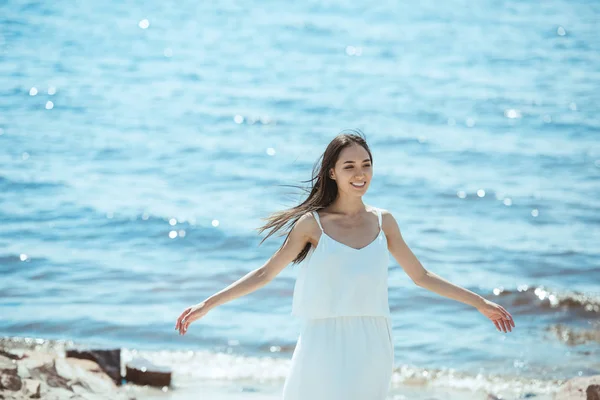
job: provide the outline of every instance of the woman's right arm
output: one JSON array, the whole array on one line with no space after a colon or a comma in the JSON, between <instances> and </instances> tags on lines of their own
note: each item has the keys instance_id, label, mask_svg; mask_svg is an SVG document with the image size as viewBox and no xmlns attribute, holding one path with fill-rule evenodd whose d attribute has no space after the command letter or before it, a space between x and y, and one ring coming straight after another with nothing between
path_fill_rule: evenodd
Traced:
<instances>
[{"instance_id":1,"label":"woman's right arm","mask_svg":"<svg viewBox=\"0 0 600 400\"><path fill-rule=\"evenodd\" d=\"M180 334L185 334L190 323L201 318L210 310L225 303L253 292L264 286L277 276L288 264L292 262L310 240L310 237L316 226L316 222L311 214L307 213L301 217L294 225L287 239L279 250L271 256L267 262L260 267L250 272L235 282L196 305L186 308L178 318L176 324L175 329L180 331Z\"/></svg>"}]
</instances>

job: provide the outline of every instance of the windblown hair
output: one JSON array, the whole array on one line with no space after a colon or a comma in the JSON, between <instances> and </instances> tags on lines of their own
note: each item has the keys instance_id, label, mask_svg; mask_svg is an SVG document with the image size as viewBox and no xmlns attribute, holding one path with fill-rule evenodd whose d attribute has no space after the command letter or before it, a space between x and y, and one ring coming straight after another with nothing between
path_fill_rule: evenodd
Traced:
<instances>
[{"instance_id":1,"label":"windblown hair","mask_svg":"<svg viewBox=\"0 0 600 400\"><path fill-rule=\"evenodd\" d=\"M367 145L365 135L359 130L344 130L329 143L325 151L319 158L313 167L312 178L302 183L310 183L308 188L294 185L281 185L297 188L309 195L301 204L289 209L273 213L269 217L260 219L267 221L264 225L256 229L259 235L266 230L272 229L261 241L259 245L280 229L285 228L278 236L286 235L285 244L293 227L300 217L306 213L319 210L328 206L336 199L338 192L337 183L329 175L328 171L334 167L342 150L347 147L356 144L361 145L367 152L373 164L372 153ZM309 252L311 244L307 243L303 249L291 263L297 264L303 261Z\"/></svg>"}]
</instances>

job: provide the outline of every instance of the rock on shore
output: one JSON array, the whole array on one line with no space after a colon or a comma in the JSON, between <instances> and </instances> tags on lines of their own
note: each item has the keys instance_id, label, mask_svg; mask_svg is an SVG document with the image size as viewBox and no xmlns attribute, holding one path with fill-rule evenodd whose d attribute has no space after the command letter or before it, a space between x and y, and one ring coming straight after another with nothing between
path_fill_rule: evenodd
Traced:
<instances>
[{"instance_id":1,"label":"rock on shore","mask_svg":"<svg viewBox=\"0 0 600 400\"><path fill-rule=\"evenodd\" d=\"M594 376L578 377L570 379L561 386L555 396L555 400L600 400L600 375L592 375Z\"/></svg>"},{"instance_id":2,"label":"rock on shore","mask_svg":"<svg viewBox=\"0 0 600 400\"><path fill-rule=\"evenodd\" d=\"M61 356L56 354L39 350L21 349L20 350L0 348L0 399L13 400L36 399L61 400L65 399L80 400L98 400L102 399L127 400L136 400L126 393L93 361Z\"/></svg>"}]
</instances>

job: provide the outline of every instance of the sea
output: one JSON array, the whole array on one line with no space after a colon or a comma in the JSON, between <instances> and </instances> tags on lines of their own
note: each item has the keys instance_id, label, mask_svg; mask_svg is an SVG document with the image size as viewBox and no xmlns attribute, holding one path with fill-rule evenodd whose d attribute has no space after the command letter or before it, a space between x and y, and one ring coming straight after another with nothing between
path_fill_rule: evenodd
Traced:
<instances>
[{"instance_id":1,"label":"sea","mask_svg":"<svg viewBox=\"0 0 600 400\"><path fill-rule=\"evenodd\" d=\"M446 390L485 391L509 398L547 396L568 378L600 374L600 3L586 0L508 1L264 1L46 1L0 0L0 337L121 348L124 360L142 357L173 370L175 383L170 391L202 385L233 385L251 393L282 388L301 323L290 315L293 289L299 266L290 264L269 285L214 309L180 336L174 326L180 313L264 264L284 242L280 231L262 243L257 229L271 213L296 206L306 195L289 185L306 186L316 162L334 136L346 129L361 129L372 151L374 176L363 202L392 212L408 245L426 269L507 308L516 323L512 332L502 333L476 309L415 285L391 255L389 267L389 296L395 348L394 390L419 386Z\"/></svg>"}]
</instances>

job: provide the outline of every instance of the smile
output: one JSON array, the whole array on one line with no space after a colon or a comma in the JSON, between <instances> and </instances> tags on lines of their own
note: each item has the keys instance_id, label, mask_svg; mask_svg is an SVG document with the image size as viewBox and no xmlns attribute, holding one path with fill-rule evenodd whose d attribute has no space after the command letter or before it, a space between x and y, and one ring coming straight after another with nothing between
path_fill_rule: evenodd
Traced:
<instances>
[{"instance_id":1,"label":"smile","mask_svg":"<svg viewBox=\"0 0 600 400\"><path fill-rule=\"evenodd\" d=\"M364 187L365 183L366 182L361 182L363 183L351 183L352 186L359 187Z\"/></svg>"}]
</instances>

